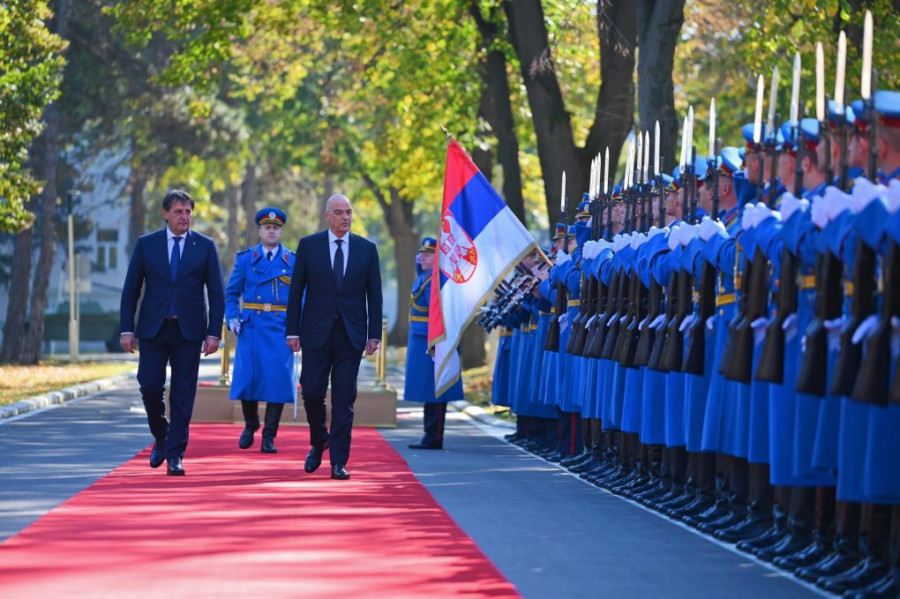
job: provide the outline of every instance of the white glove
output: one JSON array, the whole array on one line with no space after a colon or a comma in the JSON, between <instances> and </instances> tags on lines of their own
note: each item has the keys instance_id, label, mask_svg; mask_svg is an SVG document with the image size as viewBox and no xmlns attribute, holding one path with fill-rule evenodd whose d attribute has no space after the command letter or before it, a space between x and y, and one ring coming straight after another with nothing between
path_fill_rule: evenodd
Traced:
<instances>
[{"instance_id":1,"label":"white glove","mask_svg":"<svg viewBox=\"0 0 900 599\"><path fill-rule=\"evenodd\" d=\"M660 228L653 225L647 233L647 240L651 239L657 235L662 234L668 233L668 228Z\"/></svg>"},{"instance_id":2,"label":"white glove","mask_svg":"<svg viewBox=\"0 0 900 599\"><path fill-rule=\"evenodd\" d=\"M564 332L568 327L568 313L563 313L565 314L560 315L558 319L559 326L560 332Z\"/></svg>"},{"instance_id":3,"label":"white glove","mask_svg":"<svg viewBox=\"0 0 900 599\"><path fill-rule=\"evenodd\" d=\"M767 326L769 322L769 319L765 317L759 317L750 324L753 330L754 340L754 346L760 344L765 338Z\"/></svg>"},{"instance_id":4,"label":"white glove","mask_svg":"<svg viewBox=\"0 0 900 599\"><path fill-rule=\"evenodd\" d=\"M600 315L598 314L594 314L585 324L585 328L589 328L595 321Z\"/></svg>"},{"instance_id":5,"label":"white glove","mask_svg":"<svg viewBox=\"0 0 900 599\"><path fill-rule=\"evenodd\" d=\"M620 233L614 236L612 244L612 248L614 252L619 252L624 246L624 235Z\"/></svg>"},{"instance_id":6,"label":"white glove","mask_svg":"<svg viewBox=\"0 0 900 599\"><path fill-rule=\"evenodd\" d=\"M833 186L829 186L825 191L824 198L826 215L829 221L833 220L852 205L852 198L841 190Z\"/></svg>"},{"instance_id":7,"label":"white glove","mask_svg":"<svg viewBox=\"0 0 900 599\"><path fill-rule=\"evenodd\" d=\"M694 239L698 237L699 231L699 225L685 225L682 229L679 237L679 241L682 246L686 246Z\"/></svg>"},{"instance_id":8,"label":"white glove","mask_svg":"<svg viewBox=\"0 0 900 599\"><path fill-rule=\"evenodd\" d=\"M892 179L889 185L887 195L888 207L891 213L895 212L900 206L900 179Z\"/></svg>"},{"instance_id":9,"label":"white glove","mask_svg":"<svg viewBox=\"0 0 900 599\"><path fill-rule=\"evenodd\" d=\"M679 331L683 333L684 331L688 330L697 319L696 314L692 312L685 317L679 326Z\"/></svg>"},{"instance_id":10,"label":"white glove","mask_svg":"<svg viewBox=\"0 0 900 599\"><path fill-rule=\"evenodd\" d=\"M752 203L748 203L744 208L741 218L741 226L743 230L748 230L755 226L755 215L756 205Z\"/></svg>"},{"instance_id":11,"label":"white glove","mask_svg":"<svg viewBox=\"0 0 900 599\"><path fill-rule=\"evenodd\" d=\"M660 314L650 323L649 327L653 329L661 329L665 325L666 321L666 314Z\"/></svg>"},{"instance_id":12,"label":"white glove","mask_svg":"<svg viewBox=\"0 0 900 599\"><path fill-rule=\"evenodd\" d=\"M759 202L756 206L756 209L754 213L754 218L753 227L757 226L762 222L774 214L772 210L763 202Z\"/></svg>"},{"instance_id":13,"label":"white glove","mask_svg":"<svg viewBox=\"0 0 900 599\"><path fill-rule=\"evenodd\" d=\"M640 322L638 326L638 330L643 330L647 325L649 320L649 316L647 316Z\"/></svg>"},{"instance_id":14,"label":"white glove","mask_svg":"<svg viewBox=\"0 0 900 599\"><path fill-rule=\"evenodd\" d=\"M594 256L592 257L596 258L603 250L612 249L613 245L612 243L604 239L596 241Z\"/></svg>"},{"instance_id":15,"label":"white glove","mask_svg":"<svg viewBox=\"0 0 900 599\"><path fill-rule=\"evenodd\" d=\"M886 197L888 190L884 185L873 183L864 177L859 177L855 180L852 192L852 207L855 213L862 212L869 203L879 197Z\"/></svg>"},{"instance_id":16,"label":"white glove","mask_svg":"<svg viewBox=\"0 0 900 599\"><path fill-rule=\"evenodd\" d=\"M638 233L633 236L630 244L631 248L635 250L642 245L647 241L647 236L642 233Z\"/></svg>"},{"instance_id":17,"label":"white glove","mask_svg":"<svg viewBox=\"0 0 900 599\"><path fill-rule=\"evenodd\" d=\"M707 241L716 236L721 236L727 238L728 234L724 225L720 221L711 219L709 216L704 216L699 227L698 233L700 238L704 241Z\"/></svg>"},{"instance_id":18,"label":"white glove","mask_svg":"<svg viewBox=\"0 0 900 599\"><path fill-rule=\"evenodd\" d=\"M858 326L853 335L852 342L855 346L864 340L874 333L877 326L879 318L874 314L869 316Z\"/></svg>"},{"instance_id":19,"label":"white glove","mask_svg":"<svg viewBox=\"0 0 900 599\"><path fill-rule=\"evenodd\" d=\"M585 244L582 249L582 257L585 259L592 259L593 257L592 253L595 245L596 245L596 241L592 240L588 240Z\"/></svg>"},{"instance_id":20,"label":"white glove","mask_svg":"<svg viewBox=\"0 0 900 599\"><path fill-rule=\"evenodd\" d=\"M715 325L715 315L712 315L707 318L705 323L707 330L712 331L710 332L714 331Z\"/></svg>"},{"instance_id":21,"label":"white glove","mask_svg":"<svg viewBox=\"0 0 900 599\"><path fill-rule=\"evenodd\" d=\"M230 331L235 334L240 334L242 326L239 318L233 318L228 320L227 326Z\"/></svg>"},{"instance_id":22,"label":"white glove","mask_svg":"<svg viewBox=\"0 0 900 599\"><path fill-rule=\"evenodd\" d=\"M673 251L678 247L679 243L678 239L680 234L679 232L681 227L679 226L675 226L670 230L667 241L669 249Z\"/></svg>"},{"instance_id":23,"label":"white glove","mask_svg":"<svg viewBox=\"0 0 900 599\"><path fill-rule=\"evenodd\" d=\"M781 214L786 222L789 219L793 213L799 209L801 200L788 191L783 194L780 205Z\"/></svg>"},{"instance_id":24,"label":"white glove","mask_svg":"<svg viewBox=\"0 0 900 599\"><path fill-rule=\"evenodd\" d=\"M824 323L828 336L828 345L829 351L836 351L840 350L840 346L841 332L844 324L847 318L844 314L834 320L826 320Z\"/></svg>"},{"instance_id":25,"label":"white glove","mask_svg":"<svg viewBox=\"0 0 900 599\"><path fill-rule=\"evenodd\" d=\"M558 252L556 258L556 262L557 266L564 264L571 261L571 257L569 254L562 252Z\"/></svg>"},{"instance_id":26,"label":"white glove","mask_svg":"<svg viewBox=\"0 0 900 599\"><path fill-rule=\"evenodd\" d=\"M796 313L791 313L782 324L782 328L785 333L785 341L792 341L798 333L798 317Z\"/></svg>"},{"instance_id":27,"label":"white glove","mask_svg":"<svg viewBox=\"0 0 900 599\"><path fill-rule=\"evenodd\" d=\"M825 208L825 202L824 198L817 196L813 201L811 207L811 220L819 229L823 229L827 225L828 219Z\"/></svg>"}]
</instances>

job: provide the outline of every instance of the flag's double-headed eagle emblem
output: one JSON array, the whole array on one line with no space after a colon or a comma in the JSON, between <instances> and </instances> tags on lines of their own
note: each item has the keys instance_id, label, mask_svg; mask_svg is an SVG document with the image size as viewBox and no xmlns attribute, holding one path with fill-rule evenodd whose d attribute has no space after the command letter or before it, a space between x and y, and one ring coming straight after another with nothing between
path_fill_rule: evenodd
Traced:
<instances>
[{"instance_id":1,"label":"flag's double-headed eagle emblem","mask_svg":"<svg viewBox=\"0 0 900 599\"><path fill-rule=\"evenodd\" d=\"M443 216L441 224L440 255L440 269L449 279L457 283L463 283L469 280L477 269L478 255L474 243L467 233L458 223L450 212L446 211Z\"/></svg>"}]
</instances>

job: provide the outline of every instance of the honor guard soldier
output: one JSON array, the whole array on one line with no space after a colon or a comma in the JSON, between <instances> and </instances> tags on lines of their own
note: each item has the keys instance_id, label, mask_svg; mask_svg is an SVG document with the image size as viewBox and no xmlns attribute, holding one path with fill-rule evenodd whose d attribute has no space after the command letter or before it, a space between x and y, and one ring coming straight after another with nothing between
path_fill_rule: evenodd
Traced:
<instances>
[{"instance_id":1,"label":"honor guard soldier","mask_svg":"<svg viewBox=\"0 0 900 599\"><path fill-rule=\"evenodd\" d=\"M436 244L436 239L425 236L417 256L418 275L413 284L410 297L410 308L404 393L404 400L424 402L424 434L420 442L408 445L414 449L443 449L445 415L448 401L464 399L461 377L440 397L435 397L434 376L434 359L428 352L427 342L429 309L432 276Z\"/></svg>"},{"instance_id":2,"label":"honor guard soldier","mask_svg":"<svg viewBox=\"0 0 900 599\"><path fill-rule=\"evenodd\" d=\"M253 445L255 432L260 428L258 405L261 400L266 402L265 418L261 451L265 453L277 453L274 443L284 405L295 401L297 383L293 374L294 354L284 343L286 308L295 255L281 243L282 228L286 221L286 214L278 208L270 207L261 210L256 214L260 243L237 253L234 267L226 289L226 318L228 327L238 338L230 395L230 399L241 401L245 427L240 436L239 447L246 450Z\"/></svg>"}]
</instances>

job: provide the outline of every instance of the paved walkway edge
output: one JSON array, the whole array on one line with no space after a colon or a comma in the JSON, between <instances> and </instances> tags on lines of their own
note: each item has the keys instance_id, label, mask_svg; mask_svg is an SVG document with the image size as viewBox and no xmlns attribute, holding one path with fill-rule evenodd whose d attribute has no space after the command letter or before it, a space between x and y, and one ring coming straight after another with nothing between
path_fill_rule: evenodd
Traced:
<instances>
[{"instance_id":1,"label":"paved walkway edge","mask_svg":"<svg viewBox=\"0 0 900 599\"><path fill-rule=\"evenodd\" d=\"M20 400L0 407L0 422L29 412L43 409L57 405L60 405L72 400L117 387L123 383L136 380L136 373L126 373L111 377L83 383L55 391L51 391L44 394Z\"/></svg>"}]
</instances>

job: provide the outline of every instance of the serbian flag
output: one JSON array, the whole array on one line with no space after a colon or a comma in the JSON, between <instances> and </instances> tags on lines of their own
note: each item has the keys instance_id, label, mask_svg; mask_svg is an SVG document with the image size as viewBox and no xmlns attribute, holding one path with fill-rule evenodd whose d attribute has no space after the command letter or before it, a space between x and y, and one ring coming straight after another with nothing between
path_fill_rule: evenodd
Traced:
<instances>
[{"instance_id":1,"label":"serbian flag","mask_svg":"<svg viewBox=\"0 0 900 599\"><path fill-rule=\"evenodd\" d=\"M461 371L457 350L463 331L476 317L480 308L492 295L494 289L515 265L536 248L536 242L477 168L455 139L448 145L441 220L432 279L428 331L428 348L434 352L436 396L440 396L459 379Z\"/></svg>"}]
</instances>

